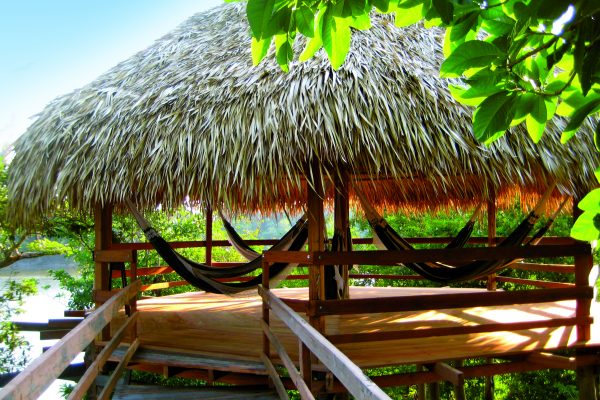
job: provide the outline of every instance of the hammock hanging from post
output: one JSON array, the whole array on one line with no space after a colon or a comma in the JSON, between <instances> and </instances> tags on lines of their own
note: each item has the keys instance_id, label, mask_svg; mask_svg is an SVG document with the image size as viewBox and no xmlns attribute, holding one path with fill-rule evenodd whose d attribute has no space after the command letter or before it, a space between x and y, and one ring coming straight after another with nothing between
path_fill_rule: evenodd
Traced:
<instances>
[{"instance_id":1,"label":"hammock hanging from post","mask_svg":"<svg viewBox=\"0 0 600 400\"><path fill-rule=\"evenodd\" d=\"M194 262L176 252L167 241L160 236L137 209L133 203L127 199L125 202L150 243L165 262L186 281L197 288L211 293L234 294L257 287L262 281L262 273L244 282L225 283L217 280L219 278L241 277L262 267L262 255L247 263L232 267L216 267ZM302 217L290 231L291 239L288 244L281 246L280 250L299 251L305 244L308 236L307 221ZM269 279L275 287L277 282L285 277L297 264L275 263L269 270Z\"/></svg>"},{"instance_id":2,"label":"hammock hanging from post","mask_svg":"<svg viewBox=\"0 0 600 400\"><path fill-rule=\"evenodd\" d=\"M248 245L225 217L220 208L218 211L228 238L229 243L244 257L250 261L261 255ZM294 232L295 231L293 226L279 241L270 248L270 250L287 250L293 239ZM298 221L303 221L306 219L304 214Z\"/></svg>"},{"instance_id":3,"label":"hammock hanging from post","mask_svg":"<svg viewBox=\"0 0 600 400\"><path fill-rule=\"evenodd\" d=\"M435 262L413 263L402 263L407 267L429 280L444 283L449 283L482 278L502 268L515 260L480 260L457 266ZM369 222L375 235L387 250L413 250L414 248L394 230L375 210L366 200L365 196L355 187L356 193L364 208ZM519 246L524 243L539 218L542 209L554 189L554 183L541 198L535 208L528 215L497 247ZM466 244L467 239L454 240L450 243Z\"/></svg>"}]
</instances>

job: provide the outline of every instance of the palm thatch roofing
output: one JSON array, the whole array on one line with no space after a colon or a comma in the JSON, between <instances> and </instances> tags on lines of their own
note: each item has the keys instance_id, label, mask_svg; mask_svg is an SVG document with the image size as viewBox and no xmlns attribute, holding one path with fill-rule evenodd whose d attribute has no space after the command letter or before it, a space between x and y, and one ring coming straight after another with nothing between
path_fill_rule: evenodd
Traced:
<instances>
[{"instance_id":1,"label":"palm thatch roofing","mask_svg":"<svg viewBox=\"0 0 600 400\"><path fill-rule=\"evenodd\" d=\"M86 86L52 101L15 145L15 157L10 167L10 202L16 221L27 225L66 202L74 210L90 210L95 204L121 204L124 198L132 198L142 207L173 207L189 196L191 200L221 205L234 211L269 210L294 207L304 202L306 185L314 182L309 166L318 162L321 175L331 178L344 169L362 180L369 196L381 205L400 207L455 205L496 194L505 199L519 192L525 199L534 197L555 179L563 193L578 195L588 190L598 158L589 135L580 135L564 147L559 140L564 121L553 121L539 146L532 143L523 127L516 128L489 147L477 143L471 132L471 109L454 101L447 88L447 81L438 76L442 59L441 32L417 26L397 29L388 16L376 16L371 30L353 33L351 52L341 70L333 71L323 51L306 63L294 63L289 73L282 72L272 56L254 68L251 63L249 30L243 4L228 4L194 16L147 49L122 62Z\"/></svg>"}]
</instances>

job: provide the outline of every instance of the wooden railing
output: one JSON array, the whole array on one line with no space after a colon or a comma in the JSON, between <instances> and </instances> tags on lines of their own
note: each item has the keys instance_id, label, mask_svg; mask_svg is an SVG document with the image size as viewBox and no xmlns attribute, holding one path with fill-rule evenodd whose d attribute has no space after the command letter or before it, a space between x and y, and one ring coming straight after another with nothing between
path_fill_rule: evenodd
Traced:
<instances>
[{"instance_id":1,"label":"wooden railing","mask_svg":"<svg viewBox=\"0 0 600 400\"><path fill-rule=\"evenodd\" d=\"M575 314L569 317L515 322L487 322L466 326L433 327L414 330L391 330L363 333L340 333L329 335L322 331L329 345L336 344L391 340L489 332L511 331L566 326L576 326L577 341L584 342L590 339L590 328L592 321L590 312L593 290L588 281L593 261L589 244L571 242L570 244L459 249L437 249L402 251L305 252L293 252L269 251L264 254L263 271L267 275L271 264L281 262L304 264L314 268L324 265L396 265L400 263L431 262L468 262L474 260L533 259L559 257L574 257L574 265L541 264L527 263L512 265L517 268L575 275L574 283L554 283L546 284L531 280L513 279L509 281L537 287L529 290L491 291L464 293L434 294L414 296L336 300L309 299L308 301L285 299L274 300L274 295L267 290L269 283L263 279L263 313L265 336L265 357L270 344L274 343L279 352L280 346L269 331L269 310L277 304L278 309L282 309L281 303L287 306L285 318L290 318L288 310L306 313L308 319L318 326L325 326L322 318L333 315L435 310L442 309L459 309L488 306L503 306L575 300ZM310 375L311 367L303 366L301 361L301 370ZM296 327L291 331L297 333Z\"/></svg>"},{"instance_id":2,"label":"wooden railing","mask_svg":"<svg viewBox=\"0 0 600 400\"><path fill-rule=\"evenodd\" d=\"M499 283L509 283L546 288L570 288L575 283L553 282L546 279L525 279L506 276L493 276L494 280ZM575 274L574 265L564 265L515 262L505 269L525 269L542 272L557 272L563 274ZM348 275L352 279L382 279L402 281L414 281L423 280L421 276L412 274L360 272ZM118 254L124 251L134 252L142 250L153 250L151 243L115 243L110 250L103 251L107 254ZM149 267L139 267L135 275L140 277L163 276L174 272L171 267L164 265ZM151 291L189 285L185 280L167 280L163 282L148 283L141 286L141 291ZM407 241L413 244L429 244L442 245L447 243L452 238L407 238ZM547 237L542 239L540 245L570 245L575 243L573 239L564 237ZM170 243L175 248L201 248L206 246L207 241L179 241ZM246 244L259 246L276 244L277 240L273 239L248 240ZM483 237L474 237L469 240L469 244L487 244L490 239ZM356 238L352 240L354 245L374 243L372 238ZM211 242L212 247L227 247L231 245L225 240L216 240ZM295 274L287 277L286 280L295 280L308 279L308 274ZM239 264L239 262L212 262L211 265L225 267ZM251 279L250 277L221 279L225 281L243 281ZM120 271L114 271L112 278L121 278ZM501 241L503 237L497 237L491 241L497 243ZM132 272L128 270L125 276L135 278Z\"/></svg>"},{"instance_id":3,"label":"wooden railing","mask_svg":"<svg viewBox=\"0 0 600 400\"><path fill-rule=\"evenodd\" d=\"M268 309L272 311L297 337L328 369L347 389L356 399L390 399L373 381L364 374L360 368L356 365L307 322L267 289L261 286L259 292L267 309L267 313L264 317L262 324L264 335L264 345L262 358L266 365L270 376L274 382L280 397L287 399L287 393L270 359L270 349L271 343L277 351L280 358L287 369L290 377L303 399L314 399L311 391L282 345L269 327L269 320Z\"/></svg>"},{"instance_id":4,"label":"wooden railing","mask_svg":"<svg viewBox=\"0 0 600 400\"><path fill-rule=\"evenodd\" d=\"M384 299L310 300L305 307L309 317L322 317L328 315L355 314L365 313L428 310L444 308L458 308L539 303L551 301L576 300L576 316L560 321L560 325L573 325L577 327L577 336L580 341L588 340L590 335L590 306L593 295L593 290L588 281L593 263L590 246L582 243L574 243L569 245L543 245L519 247L506 247L455 249L438 249L403 251L365 251L343 252L290 252L274 251L266 252L263 265L265 270L269 270L269 265L276 262L289 262L315 266L340 264L345 265L395 265L399 263L432 262L468 262L474 260L494 260L559 257L575 257L575 267L552 265L547 269L575 274L575 284L561 284L548 288L502 292L451 294L422 296L418 299L388 297ZM395 334L386 331L380 339L375 335L367 335L364 340L387 340L396 339L409 335L423 335L423 332L399 332ZM522 325L521 329L531 329L545 323L547 327L559 322L550 321L532 321L529 326ZM445 332L449 335L456 334L455 329L445 328L444 331L429 330L432 336ZM494 326L484 327L480 326L475 328L481 331L495 331L502 327ZM331 337L332 341L360 340L359 335L351 339ZM534 268L534 264L526 264L526 268Z\"/></svg>"},{"instance_id":5,"label":"wooden railing","mask_svg":"<svg viewBox=\"0 0 600 400\"><path fill-rule=\"evenodd\" d=\"M138 315L135 305L135 299L140 289L140 283L137 279L125 288L117 292L101 306L91 313L78 325L67 334L57 343L35 360L22 372L7 384L0 392L0 399L37 399L69 365L75 357L86 349L102 331L119 313L124 306L129 306L130 314L125 322L106 344L94 361L88 368L70 395L68 399L81 399L93 383L112 353L122 341L127 333L131 333L132 341L125 356L114 371L98 398L103 399L109 399L120 375L139 345L135 328Z\"/></svg>"}]
</instances>

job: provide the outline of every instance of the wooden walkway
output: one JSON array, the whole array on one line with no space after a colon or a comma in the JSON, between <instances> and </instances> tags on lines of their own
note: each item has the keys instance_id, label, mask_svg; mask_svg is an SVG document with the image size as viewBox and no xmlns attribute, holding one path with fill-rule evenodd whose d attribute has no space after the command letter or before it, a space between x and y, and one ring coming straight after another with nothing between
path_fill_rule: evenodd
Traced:
<instances>
[{"instance_id":1,"label":"wooden walkway","mask_svg":"<svg viewBox=\"0 0 600 400\"><path fill-rule=\"evenodd\" d=\"M161 386L145 385L126 385L118 385L112 397L113 400L194 400L198 399L211 400L272 400L279 399L275 391L249 388L213 387L183 388L177 388Z\"/></svg>"},{"instance_id":2,"label":"wooden walkway","mask_svg":"<svg viewBox=\"0 0 600 400\"><path fill-rule=\"evenodd\" d=\"M137 301L140 313L139 332L142 347L151 347L167 349L197 356L203 355L237 361L259 363L261 347L261 300L255 295L232 297L196 292ZM600 346L600 333L597 324L593 324L591 340L585 343L576 342L575 327L555 327L524 330L466 334L440 337L419 338L374 342L338 344L339 348L360 367L370 367L407 364L420 364L468 358L518 355L523 353L580 347ZM574 300L527 305L443 310L333 316L326 317L326 335L405 330L411 331L436 327L470 326L482 323L509 323L573 317L575 310ZM436 293L476 292L480 289L420 288L373 288L351 287L351 298L406 296L419 296ZM294 361L298 359L298 344L295 336L273 317L272 327ZM307 299L307 288L273 290L278 296L291 299Z\"/></svg>"}]
</instances>

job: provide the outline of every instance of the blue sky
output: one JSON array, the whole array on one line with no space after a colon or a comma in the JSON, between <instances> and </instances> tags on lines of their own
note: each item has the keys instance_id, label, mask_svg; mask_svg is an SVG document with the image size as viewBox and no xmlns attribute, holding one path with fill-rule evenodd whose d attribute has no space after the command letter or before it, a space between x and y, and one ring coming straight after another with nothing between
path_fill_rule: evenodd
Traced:
<instances>
[{"instance_id":1,"label":"blue sky","mask_svg":"<svg viewBox=\"0 0 600 400\"><path fill-rule=\"evenodd\" d=\"M86 84L119 62L150 45L156 40L193 14L222 4L223 0L1 0L0 5L0 151L22 134L31 121L30 117L42 110L47 103L56 97Z\"/></svg>"}]
</instances>

